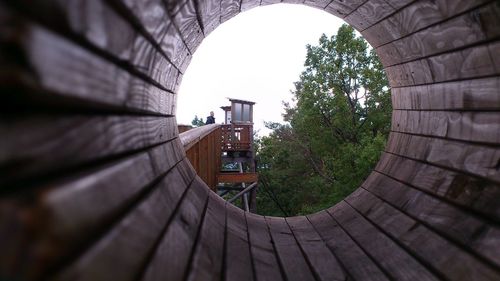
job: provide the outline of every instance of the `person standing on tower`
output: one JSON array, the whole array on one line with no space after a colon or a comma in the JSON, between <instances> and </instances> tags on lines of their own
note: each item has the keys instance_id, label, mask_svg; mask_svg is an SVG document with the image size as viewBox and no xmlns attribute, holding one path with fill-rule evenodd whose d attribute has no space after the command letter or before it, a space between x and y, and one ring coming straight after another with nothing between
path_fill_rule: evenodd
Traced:
<instances>
[{"instance_id":1,"label":"person standing on tower","mask_svg":"<svg viewBox=\"0 0 500 281\"><path fill-rule=\"evenodd\" d=\"M205 125L206 123L206 125L210 124L214 124L215 122L214 112L212 110L210 113L210 116L207 117Z\"/></svg>"}]
</instances>

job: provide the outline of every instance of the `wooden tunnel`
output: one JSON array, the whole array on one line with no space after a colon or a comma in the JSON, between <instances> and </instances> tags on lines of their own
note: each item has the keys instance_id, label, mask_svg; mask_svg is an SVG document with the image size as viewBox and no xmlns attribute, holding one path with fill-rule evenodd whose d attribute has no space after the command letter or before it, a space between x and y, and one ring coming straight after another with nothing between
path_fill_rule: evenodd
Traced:
<instances>
[{"instance_id":1,"label":"wooden tunnel","mask_svg":"<svg viewBox=\"0 0 500 281\"><path fill-rule=\"evenodd\" d=\"M391 135L378 165L368 179L349 197L327 210L306 216L288 218L266 217L245 213L221 200L196 176L180 144L175 118L176 91L194 50L213 29L240 12L279 0L0 0L0 193L0 280L302 280L500 280L500 1L487 0L284 0L322 9L349 22L376 48L390 80L394 108Z\"/></svg>"}]
</instances>

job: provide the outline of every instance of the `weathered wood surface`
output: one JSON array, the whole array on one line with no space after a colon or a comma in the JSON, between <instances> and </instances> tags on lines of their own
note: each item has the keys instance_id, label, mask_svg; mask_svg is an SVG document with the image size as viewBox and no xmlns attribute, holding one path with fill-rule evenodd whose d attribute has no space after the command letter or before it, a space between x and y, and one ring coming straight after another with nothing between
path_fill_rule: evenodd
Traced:
<instances>
[{"instance_id":1,"label":"weathered wood surface","mask_svg":"<svg viewBox=\"0 0 500 281\"><path fill-rule=\"evenodd\" d=\"M257 182L258 180L258 174L256 173L252 173L248 172L246 173L221 173L217 175L217 181L223 183L233 183L244 182L248 183Z\"/></svg>"},{"instance_id":2,"label":"weathered wood surface","mask_svg":"<svg viewBox=\"0 0 500 281\"><path fill-rule=\"evenodd\" d=\"M285 280L281 273L282 271L281 265L275 253L275 246L272 242L265 219L264 217L247 212L245 214L246 221L248 228L248 232L251 253L255 271L255 275L256 280L263 280L274 281Z\"/></svg>"},{"instance_id":3,"label":"weathered wood surface","mask_svg":"<svg viewBox=\"0 0 500 281\"><path fill-rule=\"evenodd\" d=\"M500 203L498 199L500 196L500 189L498 185L478 177L449 170L436 166L426 164L426 163L392 154L384 153L375 169L375 171L426 193L439 199L450 203L459 205L463 209L477 213L487 217L495 221L500 222Z\"/></svg>"},{"instance_id":4,"label":"weathered wood surface","mask_svg":"<svg viewBox=\"0 0 500 281\"><path fill-rule=\"evenodd\" d=\"M225 252L223 274L224 280L228 281L233 280L254 280L253 263L250 249L248 228L244 216L244 211L230 204L226 203L225 205L226 209L226 223Z\"/></svg>"},{"instance_id":5,"label":"weathered wood surface","mask_svg":"<svg viewBox=\"0 0 500 281\"><path fill-rule=\"evenodd\" d=\"M329 249L334 253L345 270L347 275L351 277L355 280L390 280L386 273L381 268L377 260L375 260L364 251L360 246L332 217L326 210L309 216L308 219L326 244Z\"/></svg>"},{"instance_id":6,"label":"weathered wood surface","mask_svg":"<svg viewBox=\"0 0 500 281\"><path fill-rule=\"evenodd\" d=\"M102 115L89 116L85 115L75 116L70 115L65 117L43 114L21 118L5 117L0 123L0 133L2 137L0 141L0 161L7 164L2 165L2 175L0 183L2 187L17 180L21 181L27 177L42 176L59 171L67 170L82 164L95 163L105 158L111 158L121 154L139 150L171 140L175 138L176 132L175 119L171 117L140 116ZM64 149L61 149L60 145L64 145Z\"/></svg>"},{"instance_id":7,"label":"weathered wood surface","mask_svg":"<svg viewBox=\"0 0 500 281\"><path fill-rule=\"evenodd\" d=\"M500 110L500 77L487 78L462 81L442 83L428 85L397 88L392 88L393 108L399 110L454 110L458 111L462 110L479 111L496 111Z\"/></svg>"},{"instance_id":8,"label":"weathered wood surface","mask_svg":"<svg viewBox=\"0 0 500 281\"><path fill-rule=\"evenodd\" d=\"M1 91L10 92L8 97L19 107L36 107L40 105L54 105L61 104L62 109L81 108L86 109L100 107L109 110L139 112L168 115L174 115L175 95L171 93L176 83L171 81L178 76L170 76L167 66L158 66L161 75L166 75L161 82L151 84L154 80L138 76L119 66L90 51L85 49L39 25L29 22L24 22L17 18L1 16L8 24L0 35L2 43L9 47L3 53L4 59L0 71L3 77L0 84Z\"/></svg>"},{"instance_id":9,"label":"weathered wood surface","mask_svg":"<svg viewBox=\"0 0 500 281\"><path fill-rule=\"evenodd\" d=\"M272 243L274 244L277 256L283 267L283 270L287 280L315 280L313 272L297 242L290 228L284 218L270 217L265 218L271 235Z\"/></svg>"},{"instance_id":10,"label":"weathered wood surface","mask_svg":"<svg viewBox=\"0 0 500 281\"><path fill-rule=\"evenodd\" d=\"M0 250L0 279L4 280L159 280L458 280L498 280L500 275L500 118L500 35L499 31L500 5L495 0L351 0L292 0L283 2L309 5L338 16L353 24L378 51L392 87L393 115L392 132L378 166L358 190L336 206L316 214L292 218L272 218L246 213L227 204L208 189L200 178L208 175L209 161L188 162L174 117L177 90L184 72L200 42L222 22L249 8L281 2L274 0L142 0L49 0L45 1L5 0L0 5ZM209 152L200 146L194 153L199 156ZM209 139L206 147L218 145Z\"/></svg>"},{"instance_id":11,"label":"weathered wood surface","mask_svg":"<svg viewBox=\"0 0 500 281\"><path fill-rule=\"evenodd\" d=\"M186 152L186 155L195 170L201 179L214 191L216 191L216 187L218 183L218 179L217 175L220 171L221 167L221 158L220 125L215 124L211 124L189 130L179 135L181 141Z\"/></svg>"},{"instance_id":12,"label":"weathered wood surface","mask_svg":"<svg viewBox=\"0 0 500 281\"><path fill-rule=\"evenodd\" d=\"M192 262L186 280L201 280L199 281L221 280L223 255L224 253L225 219L225 209L219 207L223 200L214 193L209 193L208 205L206 209L206 213L198 240L195 251L193 254Z\"/></svg>"},{"instance_id":13,"label":"weathered wood surface","mask_svg":"<svg viewBox=\"0 0 500 281\"><path fill-rule=\"evenodd\" d=\"M286 221L293 233L300 247L318 280L346 280L346 276L336 258L330 250L326 246L319 235L314 229L306 217L288 217Z\"/></svg>"}]
</instances>

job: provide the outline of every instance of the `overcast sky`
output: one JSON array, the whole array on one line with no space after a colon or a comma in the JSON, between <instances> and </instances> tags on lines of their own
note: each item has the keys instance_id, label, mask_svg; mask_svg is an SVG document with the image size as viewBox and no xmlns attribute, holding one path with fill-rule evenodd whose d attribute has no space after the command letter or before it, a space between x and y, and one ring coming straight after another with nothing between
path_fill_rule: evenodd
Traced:
<instances>
[{"instance_id":1,"label":"overcast sky","mask_svg":"<svg viewBox=\"0 0 500 281\"><path fill-rule=\"evenodd\" d=\"M267 134L268 130L264 128L263 121L281 122L283 110L282 101L289 101L292 96L290 92L293 88L293 82L297 81L303 69L306 53L306 44L316 45L322 33L332 36L344 21L323 11L301 5L278 4L256 8L242 13L221 25L206 38L196 52L184 75L179 91L177 113L178 124L190 124L196 114L205 120L210 111L214 111L217 123L223 123L223 112L219 106L229 105L228 97L256 102L254 109L254 129L259 131L259 135Z\"/></svg>"}]
</instances>

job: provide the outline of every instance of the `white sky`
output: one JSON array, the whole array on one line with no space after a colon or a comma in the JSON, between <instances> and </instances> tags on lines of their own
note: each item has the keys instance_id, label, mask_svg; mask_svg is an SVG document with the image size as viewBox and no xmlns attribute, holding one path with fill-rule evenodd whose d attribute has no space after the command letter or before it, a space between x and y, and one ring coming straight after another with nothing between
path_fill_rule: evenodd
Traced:
<instances>
[{"instance_id":1,"label":"white sky","mask_svg":"<svg viewBox=\"0 0 500 281\"><path fill-rule=\"evenodd\" d=\"M290 101L291 97L290 91L294 89L293 82L297 81L304 68L306 52L306 44L316 45L322 32L330 36L335 34L343 21L336 17L320 10L301 5L277 4L256 8L242 13L222 24L204 40L194 55L191 62L184 75L179 91L177 106L177 120L179 124L190 124L196 114L205 120L210 111L214 111L217 123L223 123L224 114L220 106L231 105L226 97L254 101L254 130L258 130L260 136L270 133L264 126L263 121L282 122L283 100Z\"/></svg>"}]
</instances>

